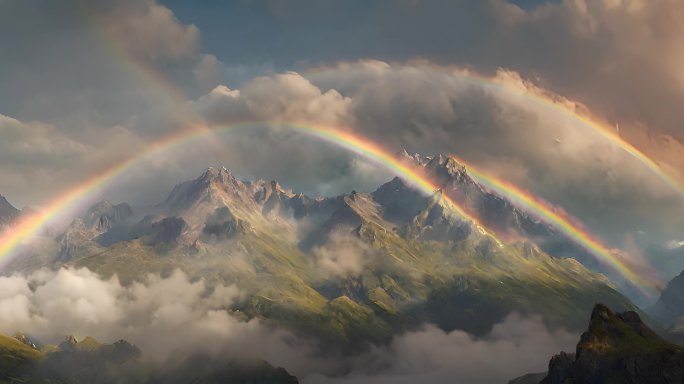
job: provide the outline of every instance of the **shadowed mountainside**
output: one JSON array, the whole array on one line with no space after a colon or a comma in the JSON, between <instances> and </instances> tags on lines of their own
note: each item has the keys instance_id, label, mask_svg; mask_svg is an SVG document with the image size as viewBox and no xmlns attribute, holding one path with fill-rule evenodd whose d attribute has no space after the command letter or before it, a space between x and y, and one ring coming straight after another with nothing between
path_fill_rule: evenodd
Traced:
<instances>
[{"instance_id":1,"label":"shadowed mountainside","mask_svg":"<svg viewBox=\"0 0 684 384\"><path fill-rule=\"evenodd\" d=\"M72 336L67 337L59 346L45 345L38 347L25 335L20 334L14 337L0 335L0 382L6 383L79 384L99 383L161 384L187 383L208 384L295 384L299 381L281 368L275 368L263 361L227 361L204 355L193 355L180 362L154 363L142 360L140 349L124 340L120 340L112 344L102 344L91 337L87 337L80 341Z\"/></svg>"}]
</instances>

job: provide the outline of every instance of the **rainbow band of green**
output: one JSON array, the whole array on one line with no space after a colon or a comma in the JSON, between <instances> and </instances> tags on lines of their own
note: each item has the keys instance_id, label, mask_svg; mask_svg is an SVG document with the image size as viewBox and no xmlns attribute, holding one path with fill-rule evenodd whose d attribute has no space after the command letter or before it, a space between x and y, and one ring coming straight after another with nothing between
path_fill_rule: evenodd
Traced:
<instances>
[{"instance_id":1,"label":"rainbow band of green","mask_svg":"<svg viewBox=\"0 0 684 384\"><path fill-rule=\"evenodd\" d=\"M244 122L209 130L206 126L194 126L166 137L148 146L146 152L113 165L61 195L50 203L38 214L28 217L0 236L0 263L6 263L21 244L37 235L46 224L58 217L75 210L80 202L102 190L118 176L135 166L148 157L210 134L246 129L277 126L282 127L314 137L355 153L381 166L427 194L431 194L438 190L438 186L423 174L421 170L404 163L391 153L365 138L341 129L310 125L281 122ZM441 195L442 201L451 209L466 220L471 220L481 233L493 236L492 232L482 227L478 220L467 213L457 204L446 195Z\"/></svg>"},{"instance_id":2,"label":"rainbow band of green","mask_svg":"<svg viewBox=\"0 0 684 384\"><path fill-rule=\"evenodd\" d=\"M662 287L662 282L657 279L646 279L636 272L631 265L619 258L617 254L606 247L578 224L577 220L559 212L547 203L528 192L523 190L516 186L489 175L455 156L452 156L467 167L469 173L479 182L496 193L507 198L520 208L558 229L593 255L600 262L617 272L633 284L640 287L646 287L652 289L658 289Z\"/></svg>"}]
</instances>

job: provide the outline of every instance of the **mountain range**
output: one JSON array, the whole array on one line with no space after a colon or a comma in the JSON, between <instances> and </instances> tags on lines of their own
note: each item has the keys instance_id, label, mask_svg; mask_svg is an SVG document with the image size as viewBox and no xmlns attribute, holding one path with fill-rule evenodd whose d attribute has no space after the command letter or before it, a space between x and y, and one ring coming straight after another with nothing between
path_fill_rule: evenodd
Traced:
<instances>
[{"instance_id":1,"label":"mountain range","mask_svg":"<svg viewBox=\"0 0 684 384\"><path fill-rule=\"evenodd\" d=\"M506 200L491 193L470 178L465 167L452 158L439 155L428 159L403 153L404 161L423 167L445 187L428 196L396 177L371 193L352 192L345 195L315 198L289 191L274 181L240 181L224 168L210 168L196 179L178 184L162 202L142 216L126 204L98 203L73 223L49 246L27 251L6 268L6 273L64 266L85 267L106 277L116 274L124 284L139 280L151 273L164 274L178 268L211 284L236 282L244 297L227 310L252 318L258 318L335 349L356 350L370 343L386 343L395 335L429 321L446 331L458 329L482 336L511 312L542 315L549 326L580 330L595 301L623 310L636 309L603 275L591 271L574 259L551 255L532 241L506 242L481 230L478 226L452 212L442 199L443 193L479 212L486 224L496 223L498 229L533 234L545 245L567 242L550 228L523 213Z\"/></svg>"}]
</instances>

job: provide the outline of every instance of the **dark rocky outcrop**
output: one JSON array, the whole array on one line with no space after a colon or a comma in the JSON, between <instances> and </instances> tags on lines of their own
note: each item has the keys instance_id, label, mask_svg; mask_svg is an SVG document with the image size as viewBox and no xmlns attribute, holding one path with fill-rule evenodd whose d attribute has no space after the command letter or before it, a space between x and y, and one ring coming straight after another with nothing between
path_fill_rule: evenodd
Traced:
<instances>
[{"instance_id":1,"label":"dark rocky outcrop","mask_svg":"<svg viewBox=\"0 0 684 384\"><path fill-rule=\"evenodd\" d=\"M83 221L86 228L94 230L99 233L104 233L133 216L133 210L130 205L123 203L115 205L105 200L103 200L90 207L84 216Z\"/></svg>"},{"instance_id":2,"label":"dark rocky outcrop","mask_svg":"<svg viewBox=\"0 0 684 384\"><path fill-rule=\"evenodd\" d=\"M592 313L588 330L582 334L574 355L562 352L551 359L547 376L542 380L540 384L618 384L663 384L684 383L684 348L670 343L662 339L652 330L644 324L636 312L613 313L609 308L601 304L597 304Z\"/></svg>"}]
</instances>

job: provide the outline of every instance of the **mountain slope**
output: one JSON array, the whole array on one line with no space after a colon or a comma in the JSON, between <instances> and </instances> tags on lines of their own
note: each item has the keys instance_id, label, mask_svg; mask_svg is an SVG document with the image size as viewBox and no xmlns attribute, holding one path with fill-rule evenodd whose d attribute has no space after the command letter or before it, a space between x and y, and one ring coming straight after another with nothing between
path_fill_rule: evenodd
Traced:
<instances>
[{"instance_id":1,"label":"mountain slope","mask_svg":"<svg viewBox=\"0 0 684 384\"><path fill-rule=\"evenodd\" d=\"M247 361L243 362L225 361L203 355L194 355L178 365L169 367L162 373L148 380L147 384L184 384L188 383L201 384L295 384L299 382L297 378L291 375L283 368L275 368L264 361Z\"/></svg>"},{"instance_id":2,"label":"mountain slope","mask_svg":"<svg viewBox=\"0 0 684 384\"><path fill-rule=\"evenodd\" d=\"M177 361L173 360L162 364L140 360L141 350L123 339L111 344L102 344L90 336L79 341L71 335L57 346L36 347L24 336L11 337L0 335L0 383L31 383L54 384L60 383L81 384L98 383L102 384L115 383L148 384L195 383L207 384L232 383L239 384L252 383L295 384L299 381L282 368L276 368L263 361L235 361L201 355L196 355Z\"/></svg>"},{"instance_id":3,"label":"mountain slope","mask_svg":"<svg viewBox=\"0 0 684 384\"><path fill-rule=\"evenodd\" d=\"M41 353L27 345L12 337L0 335L0 381L5 382L11 382L19 379L24 375L26 371L30 370L33 364L40 359Z\"/></svg>"},{"instance_id":4,"label":"mountain slope","mask_svg":"<svg viewBox=\"0 0 684 384\"><path fill-rule=\"evenodd\" d=\"M334 348L353 349L372 343L386 343L396 334L430 321L448 331L459 329L482 336L511 312L543 315L548 325L580 330L593 303L599 300L620 309L634 309L631 303L613 288L605 277L591 272L574 260L554 258L530 242L507 243L478 230L474 224L450 211L444 204L439 191L428 197L396 178L369 194L356 192L331 198L314 198L284 190L277 182L240 181L224 168L210 168L196 179L176 185L167 198L142 220L127 227L125 239L106 246L98 242L85 225L77 221L66 234L68 257L57 256L43 266L58 268L62 266L86 267L107 277L115 274L125 283L145 278L149 273L164 274L179 267L193 278L202 278L208 283L236 284L245 295L230 310L285 328ZM463 180L466 176L453 161L429 159L426 165L441 167L445 165ZM29 264L34 269L42 265L24 261L8 267L8 272Z\"/></svg>"},{"instance_id":5,"label":"mountain slope","mask_svg":"<svg viewBox=\"0 0 684 384\"><path fill-rule=\"evenodd\" d=\"M468 208L469 212L475 212L477 216L485 226L495 229L498 233L514 238L525 238L530 239L546 252L556 257L567 258L575 258L590 269L601 271L601 265L587 252L554 228L540 221L536 218L519 209L508 200L488 190L473 179L468 173L466 166L451 157L440 155L432 157L408 156L405 151L399 155L407 162L421 166L440 183L447 194L460 204Z\"/></svg>"}]
</instances>

